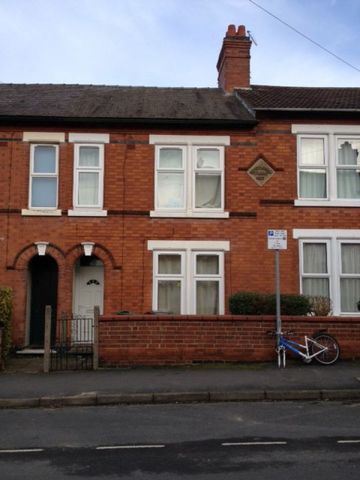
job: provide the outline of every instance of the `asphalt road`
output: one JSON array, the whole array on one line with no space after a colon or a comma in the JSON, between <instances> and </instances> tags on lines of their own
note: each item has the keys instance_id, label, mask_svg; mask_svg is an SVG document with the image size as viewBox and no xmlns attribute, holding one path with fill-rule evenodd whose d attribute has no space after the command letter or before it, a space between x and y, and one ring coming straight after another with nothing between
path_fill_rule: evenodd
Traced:
<instances>
[{"instance_id":1,"label":"asphalt road","mask_svg":"<svg viewBox=\"0 0 360 480\"><path fill-rule=\"evenodd\" d=\"M325 478L329 480L358 480L360 469L360 404L272 402L248 403L98 407L52 409L0 410L0 478L4 480L29 478L58 480L63 479L172 479L288 479Z\"/></svg>"}]
</instances>

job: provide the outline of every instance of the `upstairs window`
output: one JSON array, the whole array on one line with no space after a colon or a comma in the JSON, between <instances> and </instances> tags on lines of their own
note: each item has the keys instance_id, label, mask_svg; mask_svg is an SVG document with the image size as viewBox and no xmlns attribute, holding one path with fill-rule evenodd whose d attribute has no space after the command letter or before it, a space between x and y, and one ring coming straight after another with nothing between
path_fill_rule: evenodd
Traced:
<instances>
[{"instance_id":1,"label":"upstairs window","mask_svg":"<svg viewBox=\"0 0 360 480\"><path fill-rule=\"evenodd\" d=\"M295 205L324 206L360 206L360 128L356 126L316 125L294 125L291 130L297 135L298 181L298 200L295 201Z\"/></svg>"},{"instance_id":2,"label":"upstairs window","mask_svg":"<svg viewBox=\"0 0 360 480\"><path fill-rule=\"evenodd\" d=\"M104 146L91 144L75 144L75 160L74 183L74 208L96 208L101 209L103 205L103 170Z\"/></svg>"},{"instance_id":3,"label":"upstairs window","mask_svg":"<svg viewBox=\"0 0 360 480\"><path fill-rule=\"evenodd\" d=\"M155 210L151 212L152 216L207 217L227 217L228 215L224 210L224 145L229 143L228 137L150 136L150 143L155 143Z\"/></svg>"},{"instance_id":4,"label":"upstairs window","mask_svg":"<svg viewBox=\"0 0 360 480\"><path fill-rule=\"evenodd\" d=\"M58 201L58 145L33 144L31 148L30 185L29 206L32 209L56 209Z\"/></svg>"}]
</instances>

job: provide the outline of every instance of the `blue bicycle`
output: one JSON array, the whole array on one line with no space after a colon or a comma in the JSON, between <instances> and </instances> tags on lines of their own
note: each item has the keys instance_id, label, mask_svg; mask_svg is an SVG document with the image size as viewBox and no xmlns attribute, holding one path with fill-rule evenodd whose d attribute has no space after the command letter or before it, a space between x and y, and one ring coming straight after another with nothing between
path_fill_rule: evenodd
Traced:
<instances>
[{"instance_id":1,"label":"blue bicycle","mask_svg":"<svg viewBox=\"0 0 360 480\"><path fill-rule=\"evenodd\" d=\"M334 363L339 359L340 349L338 343L334 337L326 333L320 332L311 337L305 335L303 344L291 340L282 333L270 332L277 337L277 346L276 350L278 358L278 367L286 367L286 351L289 351L302 358L305 363L309 363L314 359L322 365L329 365ZM293 333L288 331L288 335Z\"/></svg>"}]
</instances>

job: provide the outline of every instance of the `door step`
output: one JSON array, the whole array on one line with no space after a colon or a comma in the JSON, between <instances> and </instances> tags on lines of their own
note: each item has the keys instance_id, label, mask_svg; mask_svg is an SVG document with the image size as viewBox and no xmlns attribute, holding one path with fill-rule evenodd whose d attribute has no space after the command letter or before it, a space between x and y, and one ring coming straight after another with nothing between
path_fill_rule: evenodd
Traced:
<instances>
[{"instance_id":1,"label":"door step","mask_svg":"<svg viewBox=\"0 0 360 480\"><path fill-rule=\"evenodd\" d=\"M44 349L42 348L24 348L24 349L16 351L16 354L19 355L44 355Z\"/></svg>"}]
</instances>

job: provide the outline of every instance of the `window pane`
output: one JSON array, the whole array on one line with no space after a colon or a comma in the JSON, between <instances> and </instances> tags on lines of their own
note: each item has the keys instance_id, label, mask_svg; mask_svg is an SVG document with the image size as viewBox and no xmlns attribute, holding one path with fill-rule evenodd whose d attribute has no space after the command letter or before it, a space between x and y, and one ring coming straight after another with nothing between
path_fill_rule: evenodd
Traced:
<instances>
[{"instance_id":1,"label":"window pane","mask_svg":"<svg viewBox=\"0 0 360 480\"><path fill-rule=\"evenodd\" d=\"M327 194L326 189L326 171L319 169L311 169L307 170L300 170L300 198L326 198Z\"/></svg>"},{"instance_id":2,"label":"window pane","mask_svg":"<svg viewBox=\"0 0 360 480\"><path fill-rule=\"evenodd\" d=\"M341 244L341 249L342 273L347 274L360 274L360 244Z\"/></svg>"},{"instance_id":3,"label":"window pane","mask_svg":"<svg viewBox=\"0 0 360 480\"><path fill-rule=\"evenodd\" d=\"M57 204L56 202L57 190L57 178L53 177L32 177L32 191L31 206L40 208L41 207L56 208Z\"/></svg>"},{"instance_id":4,"label":"window pane","mask_svg":"<svg viewBox=\"0 0 360 480\"><path fill-rule=\"evenodd\" d=\"M161 311L176 314L181 314L181 281L162 280L158 280L158 310Z\"/></svg>"},{"instance_id":5,"label":"window pane","mask_svg":"<svg viewBox=\"0 0 360 480\"><path fill-rule=\"evenodd\" d=\"M99 202L99 173L81 172L79 174L78 199L78 205L97 206Z\"/></svg>"},{"instance_id":6,"label":"window pane","mask_svg":"<svg viewBox=\"0 0 360 480\"><path fill-rule=\"evenodd\" d=\"M360 171L353 169L337 169L337 186L338 198L360 198Z\"/></svg>"},{"instance_id":7,"label":"window pane","mask_svg":"<svg viewBox=\"0 0 360 480\"><path fill-rule=\"evenodd\" d=\"M161 148L159 155L159 168L178 169L182 169L182 150L177 148Z\"/></svg>"},{"instance_id":8,"label":"window pane","mask_svg":"<svg viewBox=\"0 0 360 480\"><path fill-rule=\"evenodd\" d=\"M326 278L303 278L302 289L304 295L315 296L322 296L329 297L329 280Z\"/></svg>"},{"instance_id":9,"label":"window pane","mask_svg":"<svg viewBox=\"0 0 360 480\"><path fill-rule=\"evenodd\" d=\"M303 245L303 273L328 273L327 264L327 244L311 243L307 243Z\"/></svg>"},{"instance_id":10,"label":"window pane","mask_svg":"<svg viewBox=\"0 0 360 480\"><path fill-rule=\"evenodd\" d=\"M195 208L221 208L221 175L207 175L196 173L195 180Z\"/></svg>"},{"instance_id":11,"label":"window pane","mask_svg":"<svg viewBox=\"0 0 360 480\"><path fill-rule=\"evenodd\" d=\"M196 166L197 168L210 169L219 169L220 167L220 153L218 149L198 149L197 152L197 161Z\"/></svg>"},{"instance_id":12,"label":"window pane","mask_svg":"<svg viewBox=\"0 0 360 480\"><path fill-rule=\"evenodd\" d=\"M51 146L36 146L34 152L34 158L33 173L56 173L56 148Z\"/></svg>"},{"instance_id":13,"label":"window pane","mask_svg":"<svg viewBox=\"0 0 360 480\"><path fill-rule=\"evenodd\" d=\"M324 139L320 138L301 138L301 164L310 165L321 165L325 164L324 147Z\"/></svg>"},{"instance_id":14,"label":"window pane","mask_svg":"<svg viewBox=\"0 0 360 480\"><path fill-rule=\"evenodd\" d=\"M216 255L197 255L196 258L196 273L199 274L219 274L219 257Z\"/></svg>"},{"instance_id":15,"label":"window pane","mask_svg":"<svg viewBox=\"0 0 360 480\"><path fill-rule=\"evenodd\" d=\"M360 279L341 278L340 282L341 298L341 312L358 312L357 303L360 299Z\"/></svg>"},{"instance_id":16,"label":"window pane","mask_svg":"<svg viewBox=\"0 0 360 480\"><path fill-rule=\"evenodd\" d=\"M343 165L359 165L360 163L359 153L360 147L360 141L350 140L339 140L338 145L338 164Z\"/></svg>"},{"instance_id":17,"label":"window pane","mask_svg":"<svg viewBox=\"0 0 360 480\"><path fill-rule=\"evenodd\" d=\"M158 273L161 274L181 274L181 256L179 255L167 254L162 254L158 256Z\"/></svg>"},{"instance_id":18,"label":"window pane","mask_svg":"<svg viewBox=\"0 0 360 480\"><path fill-rule=\"evenodd\" d=\"M92 147L82 146L80 147L79 148L79 167L98 167L100 166L99 159L99 148L97 147Z\"/></svg>"},{"instance_id":19,"label":"window pane","mask_svg":"<svg viewBox=\"0 0 360 480\"><path fill-rule=\"evenodd\" d=\"M158 173L157 198L157 204L159 208L180 208L184 207L184 177L183 173Z\"/></svg>"},{"instance_id":20,"label":"window pane","mask_svg":"<svg viewBox=\"0 0 360 480\"><path fill-rule=\"evenodd\" d=\"M210 315L219 313L219 282L215 281L196 281L196 314L210 314Z\"/></svg>"}]
</instances>

